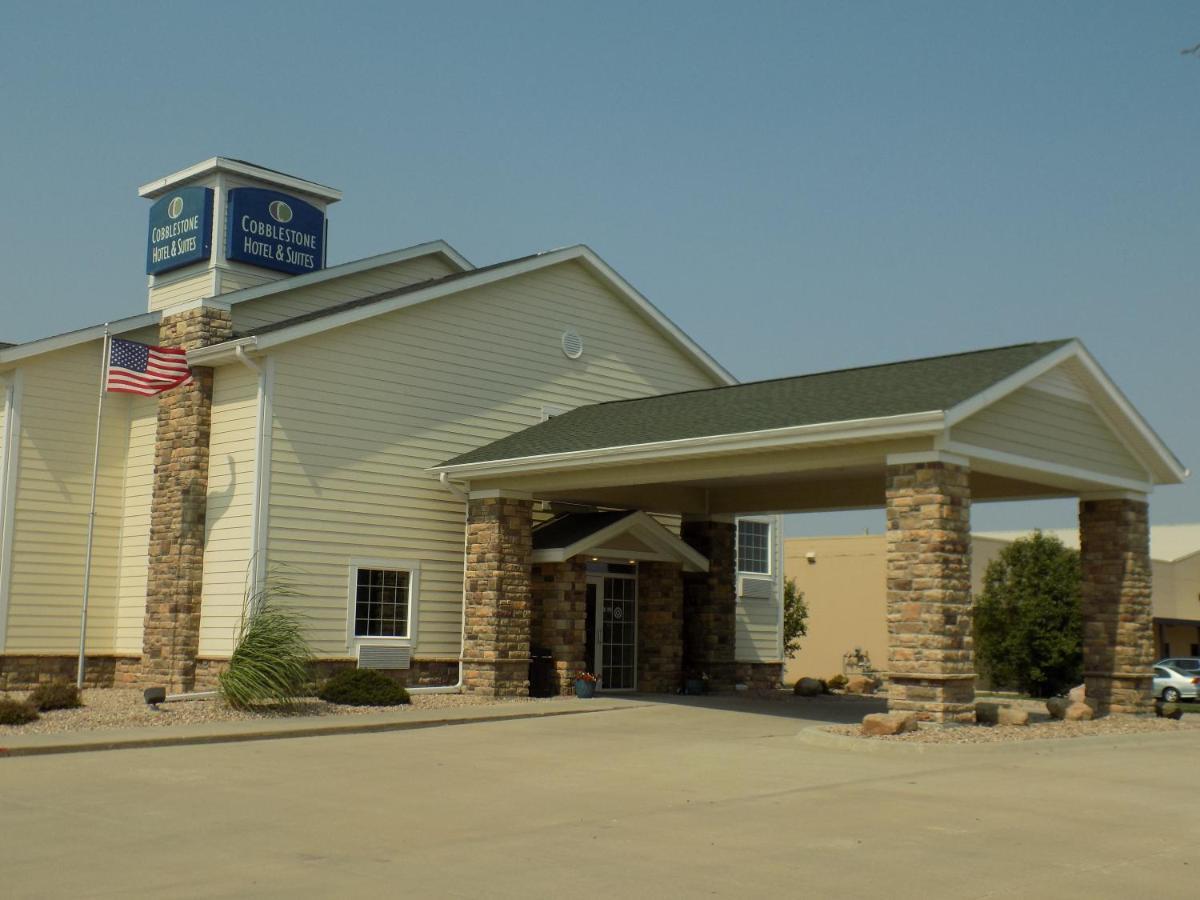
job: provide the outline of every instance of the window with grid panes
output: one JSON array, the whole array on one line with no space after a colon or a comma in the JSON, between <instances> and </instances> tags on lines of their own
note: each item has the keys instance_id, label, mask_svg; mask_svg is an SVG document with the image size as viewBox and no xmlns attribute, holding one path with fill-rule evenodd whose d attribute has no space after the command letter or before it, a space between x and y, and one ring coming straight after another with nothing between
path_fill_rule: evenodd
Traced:
<instances>
[{"instance_id":1,"label":"window with grid panes","mask_svg":"<svg viewBox=\"0 0 1200 900\"><path fill-rule=\"evenodd\" d=\"M409 636L409 620L411 573L405 570L369 568L358 568L356 576L354 631L355 637L394 637L405 638Z\"/></svg>"},{"instance_id":2,"label":"window with grid panes","mask_svg":"<svg viewBox=\"0 0 1200 900\"><path fill-rule=\"evenodd\" d=\"M737 555L739 572L755 574L770 574L770 523L750 520L739 520L737 524Z\"/></svg>"}]
</instances>

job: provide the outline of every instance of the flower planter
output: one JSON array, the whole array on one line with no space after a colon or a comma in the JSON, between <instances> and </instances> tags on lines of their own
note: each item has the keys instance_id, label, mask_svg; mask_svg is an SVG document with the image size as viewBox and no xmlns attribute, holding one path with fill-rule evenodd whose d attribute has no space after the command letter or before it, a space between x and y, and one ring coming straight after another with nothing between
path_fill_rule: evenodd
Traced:
<instances>
[{"instance_id":1,"label":"flower planter","mask_svg":"<svg viewBox=\"0 0 1200 900\"><path fill-rule=\"evenodd\" d=\"M585 679L577 679L575 682L575 692L577 697L583 699L594 698L596 687L596 683Z\"/></svg>"}]
</instances>

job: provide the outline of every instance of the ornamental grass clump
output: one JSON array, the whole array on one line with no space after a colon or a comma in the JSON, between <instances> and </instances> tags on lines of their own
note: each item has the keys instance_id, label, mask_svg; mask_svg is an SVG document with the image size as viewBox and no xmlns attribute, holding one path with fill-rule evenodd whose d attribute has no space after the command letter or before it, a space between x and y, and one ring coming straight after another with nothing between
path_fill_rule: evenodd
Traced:
<instances>
[{"instance_id":1,"label":"ornamental grass clump","mask_svg":"<svg viewBox=\"0 0 1200 900\"><path fill-rule=\"evenodd\" d=\"M261 703L293 704L307 694L312 653L304 634L304 616L284 603L295 594L281 582L273 581L247 599L238 639L228 667L219 677L219 688L228 703L234 708L245 709Z\"/></svg>"},{"instance_id":2,"label":"ornamental grass clump","mask_svg":"<svg viewBox=\"0 0 1200 900\"><path fill-rule=\"evenodd\" d=\"M33 705L25 701L19 701L9 698L0 698L0 725L20 725L30 723L40 718L38 711Z\"/></svg>"},{"instance_id":3,"label":"ornamental grass clump","mask_svg":"<svg viewBox=\"0 0 1200 900\"><path fill-rule=\"evenodd\" d=\"M38 685L28 696L27 702L40 711L44 711L79 708L83 705L79 689L73 684L63 681L56 681Z\"/></svg>"},{"instance_id":4,"label":"ornamental grass clump","mask_svg":"<svg viewBox=\"0 0 1200 900\"><path fill-rule=\"evenodd\" d=\"M392 706L410 703L410 697L404 686L375 670L363 669L349 669L338 672L326 681L318 693L319 698L333 704L357 706Z\"/></svg>"}]
</instances>

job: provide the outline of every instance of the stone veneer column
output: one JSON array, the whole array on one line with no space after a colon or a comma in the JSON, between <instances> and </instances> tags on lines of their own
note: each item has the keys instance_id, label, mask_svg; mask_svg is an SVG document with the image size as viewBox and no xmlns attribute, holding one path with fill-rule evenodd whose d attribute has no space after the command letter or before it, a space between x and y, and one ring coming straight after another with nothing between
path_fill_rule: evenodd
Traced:
<instances>
[{"instance_id":1,"label":"stone veneer column","mask_svg":"<svg viewBox=\"0 0 1200 900\"><path fill-rule=\"evenodd\" d=\"M193 382L161 394L158 401L154 475L151 504L148 569L141 680L176 691L190 691L194 684L198 645L203 569L213 374L212 368L193 367ZM229 309L222 304L203 305L180 312L165 311L160 326L159 345L192 350L227 340L233 335Z\"/></svg>"},{"instance_id":2,"label":"stone veneer column","mask_svg":"<svg viewBox=\"0 0 1200 900\"><path fill-rule=\"evenodd\" d=\"M560 694L573 694L575 674L586 667L587 628L587 562L585 557L577 556L562 563L545 563L532 566L532 643L549 651L553 655Z\"/></svg>"},{"instance_id":3,"label":"stone veneer column","mask_svg":"<svg viewBox=\"0 0 1200 900\"><path fill-rule=\"evenodd\" d=\"M472 493L468 503L466 582L466 600L462 667L464 692L497 696L527 696L529 688L528 680L532 624L531 582L532 531L532 500L524 496L497 496L492 492Z\"/></svg>"},{"instance_id":4,"label":"stone veneer column","mask_svg":"<svg viewBox=\"0 0 1200 900\"><path fill-rule=\"evenodd\" d=\"M974 674L970 556L970 504L969 471L965 465L944 461L893 463L889 460L886 489L887 535L887 599L889 644L888 703L890 710L915 711L920 719L943 723L974 721Z\"/></svg>"},{"instance_id":5,"label":"stone veneer column","mask_svg":"<svg viewBox=\"0 0 1200 900\"><path fill-rule=\"evenodd\" d=\"M681 526L681 538L710 560L710 570L703 573L683 573L684 618L683 665L686 673L692 671L708 674L713 689L732 689L735 677L736 586L736 533L733 517L697 517L685 516Z\"/></svg>"},{"instance_id":6,"label":"stone veneer column","mask_svg":"<svg viewBox=\"0 0 1200 900\"><path fill-rule=\"evenodd\" d=\"M672 692L680 687L683 677L683 631L684 611L682 570L680 564L664 562L640 562L638 566L637 601L638 609L638 690L650 692Z\"/></svg>"},{"instance_id":7,"label":"stone veneer column","mask_svg":"<svg viewBox=\"0 0 1200 900\"><path fill-rule=\"evenodd\" d=\"M1146 713L1153 709L1152 688L1154 645L1147 501L1132 496L1081 498L1079 509L1082 583L1083 659L1087 699L1097 713Z\"/></svg>"}]
</instances>

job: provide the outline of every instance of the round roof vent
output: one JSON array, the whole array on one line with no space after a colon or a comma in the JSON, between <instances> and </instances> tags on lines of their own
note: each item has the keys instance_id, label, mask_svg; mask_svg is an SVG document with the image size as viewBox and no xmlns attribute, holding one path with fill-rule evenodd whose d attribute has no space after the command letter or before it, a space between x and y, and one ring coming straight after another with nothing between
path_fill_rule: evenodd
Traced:
<instances>
[{"instance_id":1,"label":"round roof vent","mask_svg":"<svg viewBox=\"0 0 1200 900\"><path fill-rule=\"evenodd\" d=\"M570 359L577 359L583 354L583 341L579 334L573 329L568 329L563 333L561 341L563 353Z\"/></svg>"}]
</instances>

